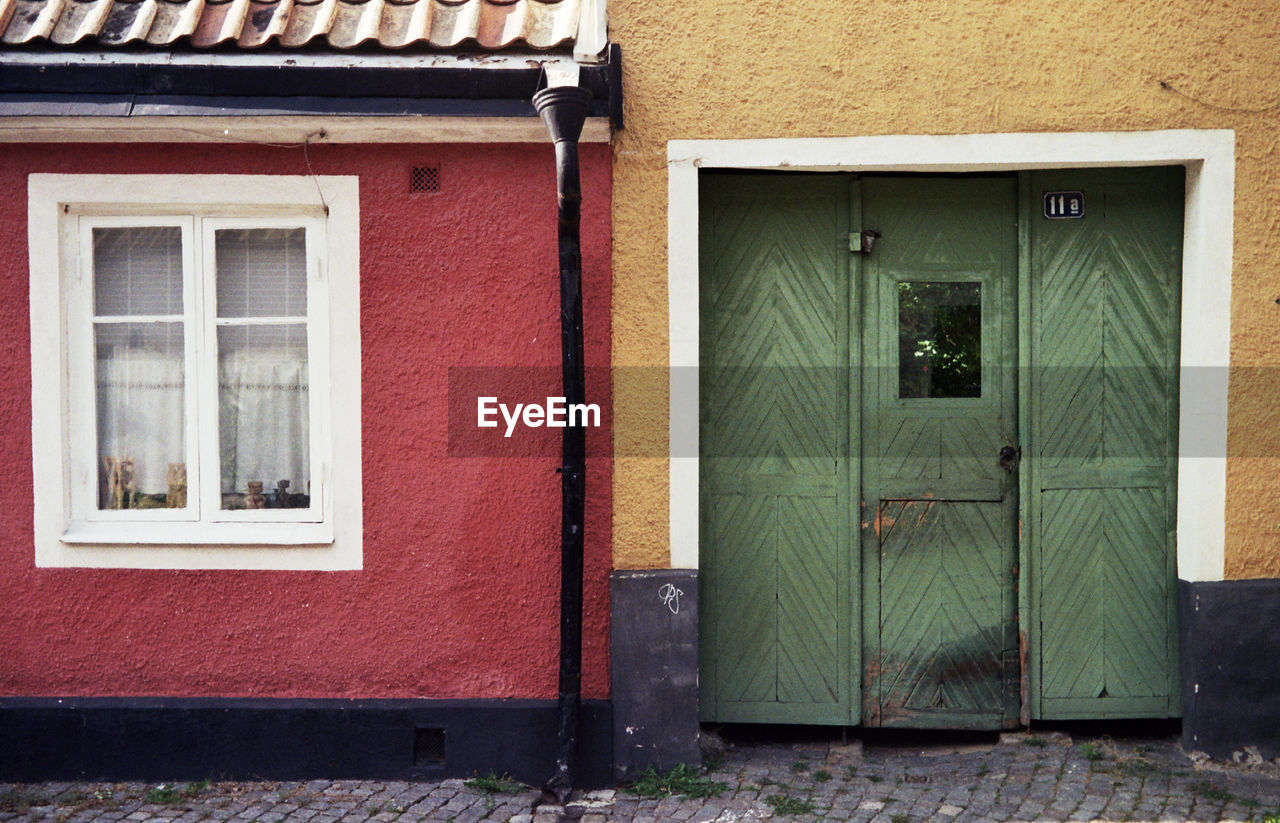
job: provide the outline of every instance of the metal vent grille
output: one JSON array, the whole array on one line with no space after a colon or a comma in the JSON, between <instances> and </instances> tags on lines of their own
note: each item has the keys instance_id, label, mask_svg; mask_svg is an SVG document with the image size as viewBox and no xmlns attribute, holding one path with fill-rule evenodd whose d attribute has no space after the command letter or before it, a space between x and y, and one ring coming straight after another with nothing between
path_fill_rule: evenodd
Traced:
<instances>
[{"instance_id":1,"label":"metal vent grille","mask_svg":"<svg viewBox=\"0 0 1280 823\"><path fill-rule=\"evenodd\" d=\"M411 168L409 186L410 193L418 194L429 193L436 193L440 191L441 171L439 165L422 165Z\"/></svg>"},{"instance_id":2,"label":"metal vent grille","mask_svg":"<svg viewBox=\"0 0 1280 823\"><path fill-rule=\"evenodd\" d=\"M445 763L446 759L445 742L445 730L441 728L424 728L420 727L415 729L414 744L414 766L431 766Z\"/></svg>"}]
</instances>

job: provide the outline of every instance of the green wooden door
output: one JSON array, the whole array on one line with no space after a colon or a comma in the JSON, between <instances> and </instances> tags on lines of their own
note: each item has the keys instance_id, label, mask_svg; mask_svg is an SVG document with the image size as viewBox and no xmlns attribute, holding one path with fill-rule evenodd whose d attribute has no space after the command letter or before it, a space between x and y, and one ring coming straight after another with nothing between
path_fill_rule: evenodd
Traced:
<instances>
[{"instance_id":1,"label":"green wooden door","mask_svg":"<svg viewBox=\"0 0 1280 823\"><path fill-rule=\"evenodd\" d=\"M850 488L857 488L849 476L849 289L847 240L849 180L833 176L736 175L704 177L701 210L705 228L702 249L701 454L701 711L707 720L840 724L857 723L857 683L851 676L857 618L849 535Z\"/></svg>"},{"instance_id":2,"label":"green wooden door","mask_svg":"<svg viewBox=\"0 0 1280 823\"><path fill-rule=\"evenodd\" d=\"M1029 525L1033 620L1031 696L1033 716L1047 718L1163 717L1178 715L1175 538L1180 286L1184 172L1179 168L1038 172L1031 175L1027 203L1030 268L1030 340ZM1081 191L1085 217L1074 220L1044 220L1040 213L1044 192Z\"/></svg>"},{"instance_id":3,"label":"green wooden door","mask_svg":"<svg viewBox=\"0 0 1280 823\"><path fill-rule=\"evenodd\" d=\"M1174 535L1182 171L1138 169L1022 173L1015 176L918 177L707 173L701 176L700 560L701 576L700 694L703 720L967 728L1007 728L1021 717L1177 716ZM1084 191L1084 218L1048 221L1041 214L1042 193ZM865 227L881 233L871 254L850 254L851 236Z\"/></svg>"},{"instance_id":4,"label":"green wooden door","mask_svg":"<svg viewBox=\"0 0 1280 823\"><path fill-rule=\"evenodd\" d=\"M863 521L865 682L863 720L869 726L1001 728L1017 718L1018 659L1015 576L1016 465L1000 466L1001 449L1017 449L1015 287L1017 267L1017 181L1009 178L876 178L863 181L863 225L882 234L864 262L863 405Z\"/></svg>"}]
</instances>

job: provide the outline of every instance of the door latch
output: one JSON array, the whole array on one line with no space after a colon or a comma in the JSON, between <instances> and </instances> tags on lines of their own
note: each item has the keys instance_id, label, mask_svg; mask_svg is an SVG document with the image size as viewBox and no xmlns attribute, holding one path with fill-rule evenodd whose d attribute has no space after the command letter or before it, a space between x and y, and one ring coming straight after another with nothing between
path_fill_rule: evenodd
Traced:
<instances>
[{"instance_id":1,"label":"door latch","mask_svg":"<svg viewBox=\"0 0 1280 823\"><path fill-rule=\"evenodd\" d=\"M1015 447L1011 445L1005 445L1000 449L998 461L1001 468L1008 473L1012 473L1017 467L1020 461L1021 455L1021 447Z\"/></svg>"},{"instance_id":2,"label":"door latch","mask_svg":"<svg viewBox=\"0 0 1280 823\"><path fill-rule=\"evenodd\" d=\"M853 253L869 254L872 252L875 241L882 236L879 232L872 230L863 230L860 232L851 232L849 236L849 251Z\"/></svg>"}]
</instances>

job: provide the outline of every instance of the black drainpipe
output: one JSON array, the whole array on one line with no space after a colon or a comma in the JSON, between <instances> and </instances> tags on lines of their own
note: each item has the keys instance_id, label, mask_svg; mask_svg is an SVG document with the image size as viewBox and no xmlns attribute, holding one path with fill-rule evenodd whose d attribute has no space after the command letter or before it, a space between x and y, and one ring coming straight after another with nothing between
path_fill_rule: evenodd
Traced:
<instances>
[{"instance_id":1,"label":"black drainpipe","mask_svg":"<svg viewBox=\"0 0 1280 823\"><path fill-rule=\"evenodd\" d=\"M570 426L563 428L561 477L562 499L561 545L561 593L558 743L555 772L543 787L542 800L565 805L573 789L578 733L582 647L582 602L586 427ZM585 391L580 238L581 193L577 143L589 109L590 91L576 86L560 86L543 89L531 99L554 140L557 176L563 392L568 406L585 403Z\"/></svg>"}]
</instances>

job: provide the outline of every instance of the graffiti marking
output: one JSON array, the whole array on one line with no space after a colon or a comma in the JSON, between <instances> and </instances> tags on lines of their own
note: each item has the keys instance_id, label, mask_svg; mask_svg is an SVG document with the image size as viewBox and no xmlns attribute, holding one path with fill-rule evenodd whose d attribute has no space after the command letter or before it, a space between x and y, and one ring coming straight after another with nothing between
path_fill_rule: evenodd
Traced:
<instances>
[{"instance_id":1,"label":"graffiti marking","mask_svg":"<svg viewBox=\"0 0 1280 823\"><path fill-rule=\"evenodd\" d=\"M681 589L677 588L674 584L668 583L659 588L659 598L673 614L678 614L680 606L679 599L684 593Z\"/></svg>"}]
</instances>

